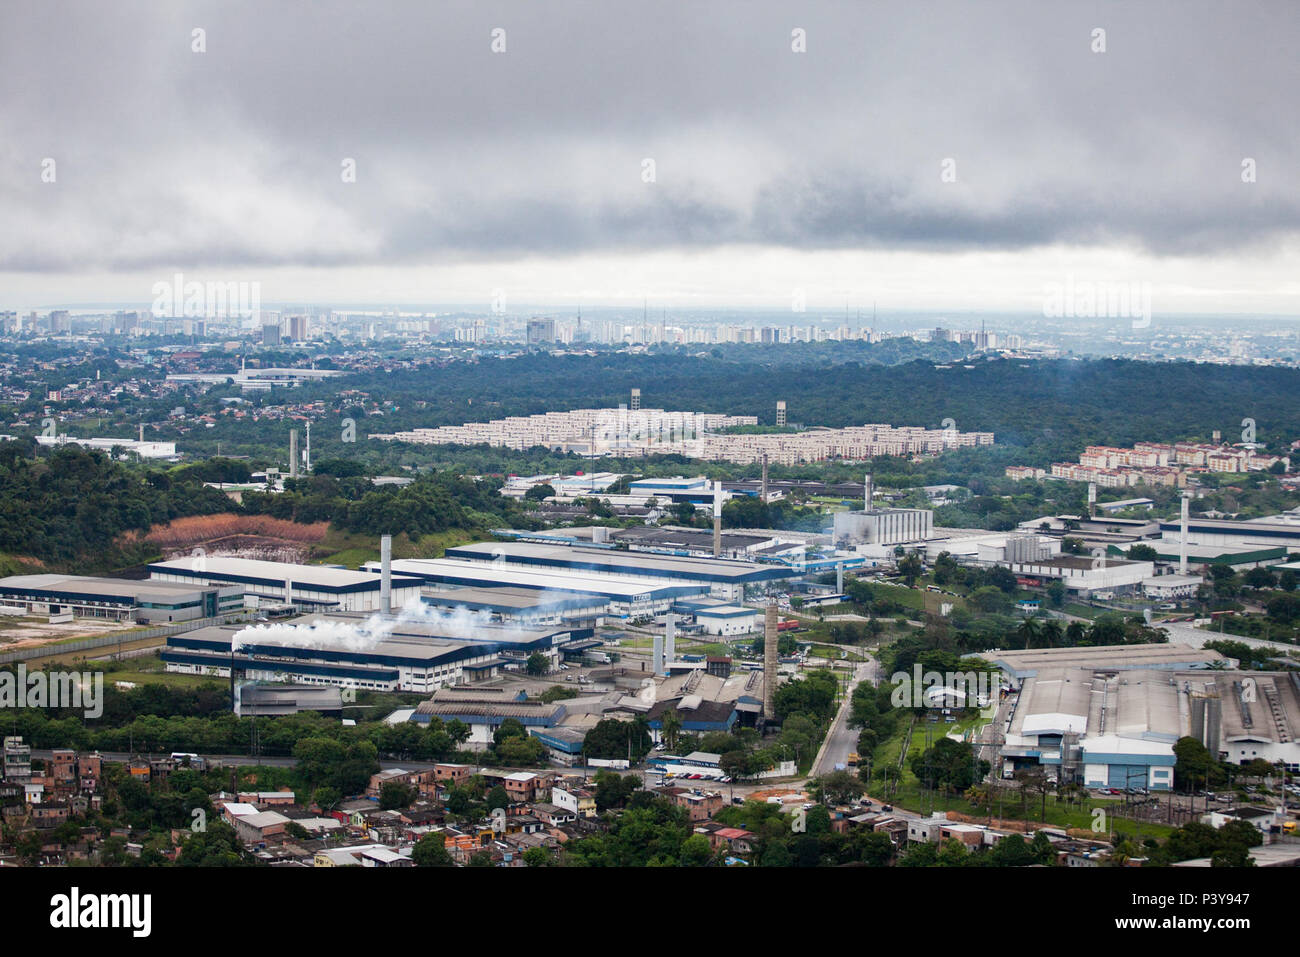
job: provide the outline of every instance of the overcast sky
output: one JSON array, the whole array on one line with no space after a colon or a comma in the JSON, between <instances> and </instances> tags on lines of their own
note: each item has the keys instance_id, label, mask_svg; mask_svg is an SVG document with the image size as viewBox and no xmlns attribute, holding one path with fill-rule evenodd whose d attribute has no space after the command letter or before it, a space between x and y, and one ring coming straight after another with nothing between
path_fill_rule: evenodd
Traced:
<instances>
[{"instance_id":1,"label":"overcast sky","mask_svg":"<svg viewBox=\"0 0 1300 957\"><path fill-rule=\"evenodd\" d=\"M260 281L262 300L489 303L495 288L515 302L783 305L800 289L810 306L1039 309L1046 282L1151 282L1157 310L1300 313L1300 3L1268 3L897 3L639 2L381 3L0 2L0 308L87 301L149 301L151 284L180 271L191 279ZM791 51L794 29L806 31L806 53ZM206 53L192 52L194 28L205 30ZM1243 182L1244 159L1255 160L1256 182ZM505 53L491 51L495 28L504 30ZM340 175L346 158L356 160L355 183ZM1105 52L1094 52L1094 29L1105 29Z\"/></svg>"}]
</instances>

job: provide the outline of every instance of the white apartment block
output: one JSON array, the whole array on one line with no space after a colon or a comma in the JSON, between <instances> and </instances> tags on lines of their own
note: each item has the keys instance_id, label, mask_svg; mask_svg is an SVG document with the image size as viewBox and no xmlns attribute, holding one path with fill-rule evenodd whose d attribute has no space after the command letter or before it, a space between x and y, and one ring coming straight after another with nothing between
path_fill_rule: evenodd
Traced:
<instances>
[{"instance_id":1,"label":"white apartment block","mask_svg":"<svg viewBox=\"0 0 1300 957\"><path fill-rule=\"evenodd\" d=\"M521 450L539 445L580 454L607 454L649 452L681 454L706 460L748 464L761 461L765 453L772 464L793 465L827 460L864 461L880 454L897 456L935 454L951 449L994 444L994 433L871 424L841 429L816 429L795 433L769 434L717 434L723 428L757 424L757 417L644 409L585 409L435 428L423 428L371 437L422 444L484 444Z\"/></svg>"}]
</instances>

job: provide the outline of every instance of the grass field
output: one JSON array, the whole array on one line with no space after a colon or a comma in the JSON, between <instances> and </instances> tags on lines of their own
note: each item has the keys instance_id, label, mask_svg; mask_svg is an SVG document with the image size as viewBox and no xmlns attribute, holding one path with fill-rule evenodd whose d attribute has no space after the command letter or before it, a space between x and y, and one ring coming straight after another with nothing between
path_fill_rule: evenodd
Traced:
<instances>
[{"instance_id":1,"label":"grass field","mask_svg":"<svg viewBox=\"0 0 1300 957\"><path fill-rule=\"evenodd\" d=\"M123 659L112 664L112 669L105 672L105 682L126 681L141 684L150 683L164 685L168 687L190 688L213 683L224 685L228 683L228 679L202 676L171 673L165 671L165 665L157 654Z\"/></svg>"},{"instance_id":2,"label":"grass field","mask_svg":"<svg viewBox=\"0 0 1300 957\"><path fill-rule=\"evenodd\" d=\"M986 720L976 715L951 724L940 722L932 724L919 719L914 728L902 779L891 799L894 805L918 813L953 810L977 818L989 812L983 805L976 807L965 796L925 790L910 769L911 757L925 752L925 729L927 725L932 729L932 741L954 730L964 732L978 729ZM1090 828L1094 822L1093 808L1109 809L1117 802L1089 797L1079 806L1058 802L1055 796L1049 793L1046 804L1046 825L1061 828ZM1029 793L1022 809L1020 794L1011 792L1001 805L994 801L993 814L1005 820L1041 821L1042 799L1038 793ZM1164 838L1174 829L1167 824L1136 822L1110 815L1109 825L1117 835ZM907 727L904 722L895 734L880 744L873 757L872 768L896 767ZM875 781L869 790L874 798L884 796L883 786Z\"/></svg>"}]
</instances>

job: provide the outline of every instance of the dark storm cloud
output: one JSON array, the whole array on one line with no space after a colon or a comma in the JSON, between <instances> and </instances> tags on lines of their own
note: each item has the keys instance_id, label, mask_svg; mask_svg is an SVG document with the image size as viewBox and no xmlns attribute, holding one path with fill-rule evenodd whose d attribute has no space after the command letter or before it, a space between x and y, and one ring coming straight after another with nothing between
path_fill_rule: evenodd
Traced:
<instances>
[{"instance_id":1,"label":"dark storm cloud","mask_svg":"<svg viewBox=\"0 0 1300 957\"><path fill-rule=\"evenodd\" d=\"M351 265L753 244L798 248L1018 249L1054 243L1134 243L1159 253L1267 248L1294 234L1300 221L1300 131L1291 119L1300 87L1298 9L1294 4L975 4L577 3L9 4L0 31L0 196L8 225L0 241L0 269L37 272L101 266L118 270L197 266ZM1258 183L1241 183L1242 158L1258 161ZM490 53L490 30L505 28L507 53ZM342 158L357 159L357 183L340 182ZM806 29L808 53L791 53L790 31ZM1089 50L1092 28L1106 28L1107 53ZM190 52L193 27L207 30L207 53ZM940 162L956 160L957 182L940 183ZM57 183L41 183L40 163L57 161ZM655 159L656 182L642 182L642 159Z\"/></svg>"}]
</instances>

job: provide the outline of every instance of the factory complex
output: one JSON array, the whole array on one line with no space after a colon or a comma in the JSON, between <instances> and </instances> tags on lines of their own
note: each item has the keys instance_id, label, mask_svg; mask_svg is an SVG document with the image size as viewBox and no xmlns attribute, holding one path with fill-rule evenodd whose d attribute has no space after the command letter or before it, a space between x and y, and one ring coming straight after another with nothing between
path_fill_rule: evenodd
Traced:
<instances>
[{"instance_id":1,"label":"factory complex","mask_svg":"<svg viewBox=\"0 0 1300 957\"><path fill-rule=\"evenodd\" d=\"M169 671L230 678L232 665L237 677L251 681L292 682L307 685L334 685L362 690L428 693L442 687L496 677L507 664L522 662L538 651L555 667L566 645L591 635L563 629L525 629L482 621L468 621L449 616L431 616L331 614L307 616L296 620L262 625L221 625L170 636L161 656Z\"/></svg>"}]
</instances>

